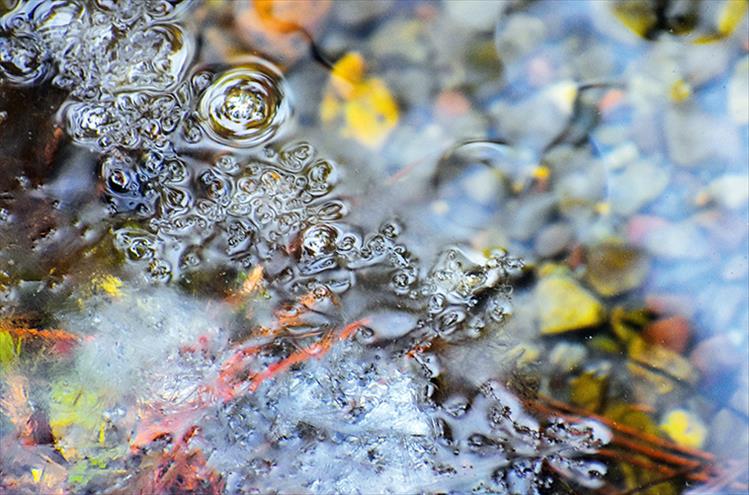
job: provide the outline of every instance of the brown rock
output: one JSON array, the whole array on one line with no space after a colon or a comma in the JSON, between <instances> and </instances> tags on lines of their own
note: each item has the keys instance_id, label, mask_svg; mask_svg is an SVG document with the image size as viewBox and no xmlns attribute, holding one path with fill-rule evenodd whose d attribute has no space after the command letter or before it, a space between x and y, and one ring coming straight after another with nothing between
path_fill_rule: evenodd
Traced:
<instances>
[{"instance_id":1,"label":"brown rock","mask_svg":"<svg viewBox=\"0 0 749 495\"><path fill-rule=\"evenodd\" d=\"M605 297L615 296L636 288L642 284L649 270L649 262L646 256L636 248L622 244L608 242L591 248L587 254L588 265L586 275L586 281L601 295Z\"/></svg>"},{"instance_id":2,"label":"brown rock","mask_svg":"<svg viewBox=\"0 0 749 495\"><path fill-rule=\"evenodd\" d=\"M685 318L678 316L671 317L660 319L647 325L643 332L643 336L648 342L666 347L678 353L683 353L689 342L691 334L690 322Z\"/></svg>"}]
</instances>

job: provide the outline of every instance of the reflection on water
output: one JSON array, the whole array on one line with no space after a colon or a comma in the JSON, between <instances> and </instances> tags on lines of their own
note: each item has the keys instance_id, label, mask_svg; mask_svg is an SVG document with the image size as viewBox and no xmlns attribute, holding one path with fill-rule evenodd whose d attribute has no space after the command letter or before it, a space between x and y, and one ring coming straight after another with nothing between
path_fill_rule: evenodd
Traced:
<instances>
[{"instance_id":1,"label":"reflection on water","mask_svg":"<svg viewBox=\"0 0 749 495\"><path fill-rule=\"evenodd\" d=\"M0 487L10 493L328 493L480 491L502 493L729 493L749 489L749 228L749 4L744 0L647 2L309 1L305 0L89 2L41 0L0 5L0 391Z\"/></svg>"}]
</instances>

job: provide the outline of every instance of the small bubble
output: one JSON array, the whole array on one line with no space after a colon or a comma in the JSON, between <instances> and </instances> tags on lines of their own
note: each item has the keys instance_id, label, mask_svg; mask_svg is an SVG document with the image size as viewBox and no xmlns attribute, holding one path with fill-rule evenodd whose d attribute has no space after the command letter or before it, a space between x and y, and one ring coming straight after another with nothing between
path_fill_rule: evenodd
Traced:
<instances>
[{"instance_id":1,"label":"small bubble","mask_svg":"<svg viewBox=\"0 0 749 495\"><path fill-rule=\"evenodd\" d=\"M309 228L303 233L302 248L302 254L306 257L314 258L319 256L331 254L335 251L338 232L332 227L325 225L320 225Z\"/></svg>"},{"instance_id":2,"label":"small bubble","mask_svg":"<svg viewBox=\"0 0 749 495\"><path fill-rule=\"evenodd\" d=\"M288 146L282 150L280 154L282 163L286 169L295 172L302 170L311 160L315 153L314 148L308 143L304 142L300 142Z\"/></svg>"},{"instance_id":3,"label":"small bubble","mask_svg":"<svg viewBox=\"0 0 749 495\"><path fill-rule=\"evenodd\" d=\"M314 196L321 196L330 192L334 186L337 180L335 172L335 167L329 162L321 159L309 168L306 175L308 182L307 192Z\"/></svg>"}]
</instances>

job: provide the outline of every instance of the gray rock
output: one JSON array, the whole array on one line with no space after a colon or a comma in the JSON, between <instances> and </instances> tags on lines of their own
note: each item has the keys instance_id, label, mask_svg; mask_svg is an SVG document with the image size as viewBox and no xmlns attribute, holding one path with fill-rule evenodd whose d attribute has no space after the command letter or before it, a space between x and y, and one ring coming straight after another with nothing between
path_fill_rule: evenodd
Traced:
<instances>
[{"instance_id":1,"label":"gray rock","mask_svg":"<svg viewBox=\"0 0 749 495\"><path fill-rule=\"evenodd\" d=\"M472 0L447 0L444 4L444 14L452 21L467 29L477 31L489 31L495 28L496 25L507 6L507 3L498 1Z\"/></svg>"},{"instance_id":2,"label":"gray rock","mask_svg":"<svg viewBox=\"0 0 749 495\"><path fill-rule=\"evenodd\" d=\"M749 56L746 56L737 63L733 74L729 82L728 93L728 112L734 122L738 124L745 124L749 123Z\"/></svg>"},{"instance_id":3,"label":"gray rock","mask_svg":"<svg viewBox=\"0 0 749 495\"><path fill-rule=\"evenodd\" d=\"M577 94L577 84L570 80L566 80L547 86L541 91L517 103L498 102L490 108L490 113L495 119L504 136L514 143L523 145L538 150L542 149L556 138L565 129L572 114L575 98Z\"/></svg>"},{"instance_id":4,"label":"gray rock","mask_svg":"<svg viewBox=\"0 0 749 495\"><path fill-rule=\"evenodd\" d=\"M362 1L336 0L333 9L334 14L337 20L343 24L351 26L357 26L372 22L384 15L391 9L394 4L394 0L372 0Z\"/></svg>"},{"instance_id":5,"label":"gray rock","mask_svg":"<svg viewBox=\"0 0 749 495\"><path fill-rule=\"evenodd\" d=\"M425 24L417 20L399 19L391 19L380 27L371 37L369 42L370 48L375 58L379 58L391 56L398 56L414 63L427 63L432 55L430 47L426 42L428 34L426 31Z\"/></svg>"},{"instance_id":6,"label":"gray rock","mask_svg":"<svg viewBox=\"0 0 749 495\"><path fill-rule=\"evenodd\" d=\"M543 258L548 258L553 257L563 252L566 247L572 242L574 235L573 229L567 224L562 222L546 225L538 234L535 239L534 245L534 249L537 255Z\"/></svg>"},{"instance_id":7,"label":"gray rock","mask_svg":"<svg viewBox=\"0 0 749 495\"><path fill-rule=\"evenodd\" d=\"M630 164L620 172L612 172L609 178L608 187L609 199L612 209L616 213L626 216L634 214L649 202L658 197L664 190L668 184L670 174L663 167L656 164L651 160L645 159Z\"/></svg>"},{"instance_id":8,"label":"gray rock","mask_svg":"<svg viewBox=\"0 0 749 495\"><path fill-rule=\"evenodd\" d=\"M739 209L744 208L749 200L749 175L739 174L726 174L714 180L708 185L707 192L714 201L725 208L732 209Z\"/></svg>"},{"instance_id":9,"label":"gray rock","mask_svg":"<svg viewBox=\"0 0 749 495\"><path fill-rule=\"evenodd\" d=\"M508 220L507 230L508 234L512 239L526 241L533 237L540 228L547 223L549 218L553 212L556 205L556 200L552 194L548 193L536 194L518 199L510 204L506 213Z\"/></svg>"},{"instance_id":10,"label":"gray rock","mask_svg":"<svg viewBox=\"0 0 749 495\"><path fill-rule=\"evenodd\" d=\"M657 257L683 259L697 259L705 257L709 252L709 247L707 239L704 233L690 220L668 224L661 228L650 233L645 240L645 245L649 252Z\"/></svg>"},{"instance_id":11,"label":"gray rock","mask_svg":"<svg viewBox=\"0 0 749 495\"><path fill-rule=\"evenodd\" d=\"M495 41L498 54L501 60L506 64L516 61L531 51L542 42L546 34L546 29L544 23L541 19L521 13L517 13L510 17L508 21L499 25L495 34Z\"/></svg>"},{"instance_id":12,"label":"gray rock","mask_svg":"<svg viewBox=\"0 0 749 495\"><path fill-rule=\"evenodd\" d=\"M739 154L741 140L735 127L723 119L719 119L693 108L680 108L669 109L666 113L664 121L667 145L670 156L674 163L686 166L693 166L702 162L720 160L733 161Z\"/></svg>"}]
</instances>

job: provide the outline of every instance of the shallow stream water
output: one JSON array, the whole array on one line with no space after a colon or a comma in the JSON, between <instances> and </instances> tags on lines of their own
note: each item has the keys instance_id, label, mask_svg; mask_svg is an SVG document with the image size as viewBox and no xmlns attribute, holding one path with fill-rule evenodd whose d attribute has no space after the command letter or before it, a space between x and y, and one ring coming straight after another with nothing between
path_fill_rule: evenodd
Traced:
<instances>
[{"instance_id":1,"label":"shallow stream water","mask_svg":"<svg viewBox=\"0 0 749 495\"><path fill-rule=\"evenodd\" d=\"M352 493L651 494L747 493L749 483L749 2L742 0L389 1L224 0L0 0L0 492L15 494L141 494Z\"/></svg>"}]
</instances>

